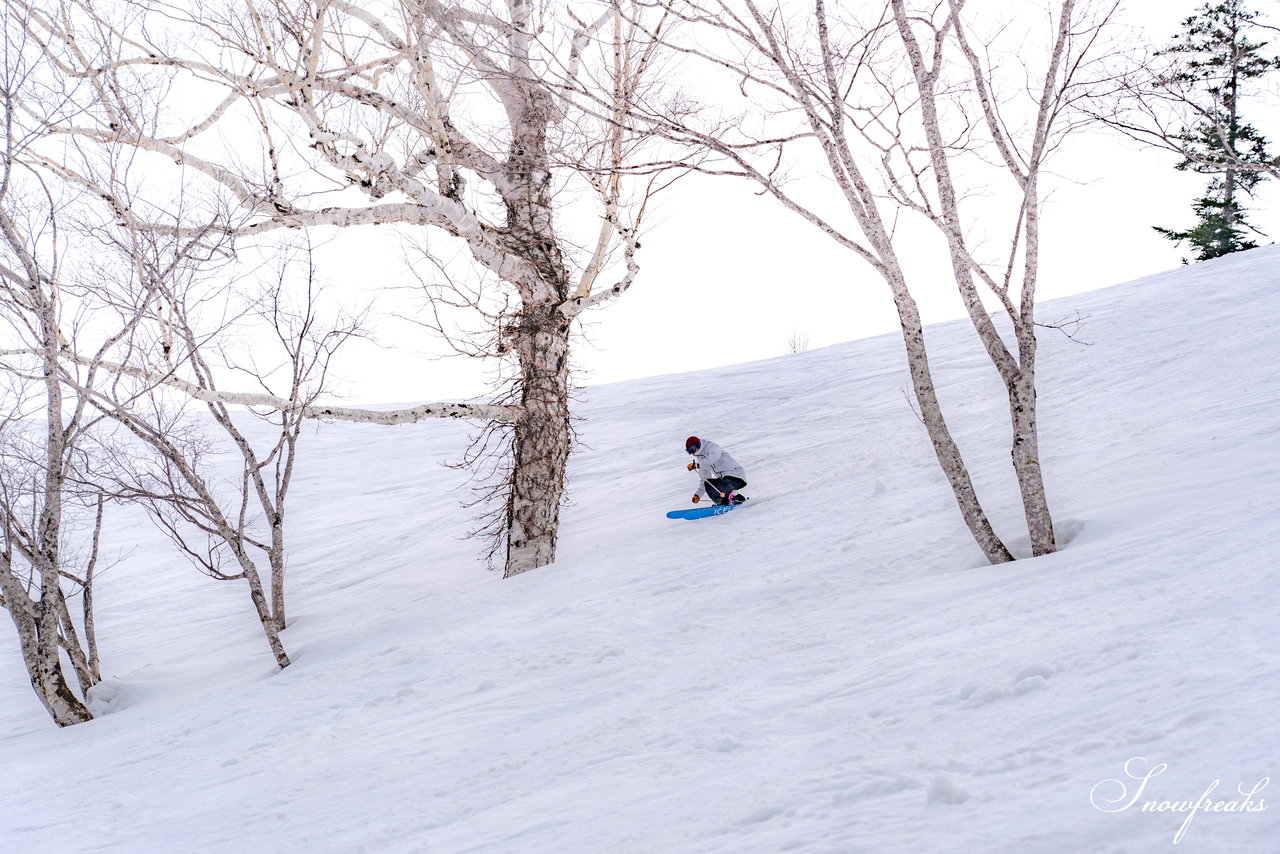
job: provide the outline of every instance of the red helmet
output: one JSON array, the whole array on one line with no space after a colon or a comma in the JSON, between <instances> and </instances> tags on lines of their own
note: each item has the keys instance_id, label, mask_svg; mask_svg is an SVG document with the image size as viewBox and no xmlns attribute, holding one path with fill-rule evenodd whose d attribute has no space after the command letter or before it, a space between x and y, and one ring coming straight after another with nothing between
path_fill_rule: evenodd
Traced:
<instances>
[{"instance_id":1,"label":"red helmet","mask_svg":"<svg viewBox=\"0 0 1280 854\"><path fill-rule=\"evenodd\" d=\"M685 446L686 453L693 454L701 447L701 440L696 436L691 436L686 439Z\"/></svg>"}]
</instances>

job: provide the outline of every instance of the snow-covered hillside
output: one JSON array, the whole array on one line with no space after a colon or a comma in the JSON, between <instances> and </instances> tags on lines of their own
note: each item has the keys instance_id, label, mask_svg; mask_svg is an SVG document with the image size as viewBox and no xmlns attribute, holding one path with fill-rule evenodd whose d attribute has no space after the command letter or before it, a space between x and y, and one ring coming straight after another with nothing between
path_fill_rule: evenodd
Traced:
<instances>
[{"instance_id":1,"label":"snow-covered hillside","mask_svg":"<svg viewBox=\"0 0 1280 854\"><path fill-rule=\"evenodd\" d=\"M1280 784L1256 788L1280 771L1280 379L1280 249L1268 247L1041 307L1045 323L1082 314L1081 342L1044 330L1041 381L1044 463L1064 550L1049 557L990 568L969 540L908 401L899 342L889 336L737 367L593 388L580 401L582 450L574 459L558 564L505 582L479 564L460 474L437 464L462 453L466 425L323 426L309 444L292 521L290 668L277 673L240 588L198 577L144 521L122 538L136 549L99 582L99 629L108 677L93 703L99 719L64 731L52 727L25 682L11 635L0 646L0 852L557 852L1011 852L1271 852L1280 836ZM990 515L1015 545L1020 512L1008 467L1000 383L964 323L931 328L935 370ZM692 523L665 520L695 489L681 444L690 432L722 442L748 468L750 504L731 515ZM1144 802L1198 801L1217 780L1207 803L1190 812L1143 810Z\"/></svg>"}]
</instances>

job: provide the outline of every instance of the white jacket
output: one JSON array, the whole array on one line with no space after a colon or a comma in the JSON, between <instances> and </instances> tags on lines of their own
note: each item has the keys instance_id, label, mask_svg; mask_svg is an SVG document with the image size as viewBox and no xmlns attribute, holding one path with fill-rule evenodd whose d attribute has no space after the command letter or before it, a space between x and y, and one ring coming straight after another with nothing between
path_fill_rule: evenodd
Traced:
<instances>
[{"instance_id":1,"label":"white jacket","mask_svg":"<svg viewBox=\"0 0 1280 854\"><path fill-rule=\"evenodd\" d=\"M719 445L707 440L703 440L698 450L692 456L697 465L696 472L701 480L696 495L703 498L707 495L703 481L714 479L726 476L733 476L746 481L744 469Z\"/></svg>"}]
</instances>

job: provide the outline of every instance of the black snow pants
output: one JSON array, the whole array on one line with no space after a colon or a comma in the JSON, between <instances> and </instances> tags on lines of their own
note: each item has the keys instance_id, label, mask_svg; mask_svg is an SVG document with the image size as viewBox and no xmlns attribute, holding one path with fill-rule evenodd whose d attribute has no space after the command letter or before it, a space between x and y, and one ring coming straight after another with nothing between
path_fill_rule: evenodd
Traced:
<instances>
[{"instance_id":1,"label":"black snow pants","mask_svg":"<svg viewBox=\"0 0 1280 854\"><path fill-rule=\"evenodd\" d=\"M728 494L746 486L746 480L733 476L725 476L719 478L704 480L703 485L710 499L716 504L726 504Z\"/></svg>"}]
</instances>

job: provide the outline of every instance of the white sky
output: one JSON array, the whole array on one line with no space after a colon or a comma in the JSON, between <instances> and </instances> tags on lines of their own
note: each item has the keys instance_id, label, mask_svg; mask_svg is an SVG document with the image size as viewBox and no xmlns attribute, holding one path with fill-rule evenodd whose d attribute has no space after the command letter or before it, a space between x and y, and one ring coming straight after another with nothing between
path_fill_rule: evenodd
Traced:
<instances>
[{"instance_id":1,"label":"white sky","mask_svg":"<svg viewBox=\"0 0 1280 854\"><path fill-rule=\"evenodd\" d=\"M579 341L574 355L581 382L590 385L762 359L785 354L792 334L807 336L811 349L898 329L887 289L868 267L813 228L768 199L756 196L749 183L692 175L664 194L649 215L638 259L642 270L631 291L589 317L586 341ZM1173 170L1176 158L1109 135L1080 136L1050 164L1063 179L1055 181L1045 212L1041 300L1104 287L1178 266L1188 252L1152 231L1152 225L1185 229L1194 222L1190 203L1207 186L1207 177ZM424 361L417 358L410 343L389 354L364 346L345 363L343 395L356 402L388 402L480 396L486 391L478 364L467 360ZM1152 39L1163 43L1199 4L1166 0L1127 0L1127 20L1142 23ZM963 311L946 274L933 281L916 281L915 289L928 323L960 317ZM1251 221L1269 235L1280 235L1280 188L1269 182L1255 201ZM385 324L382 338L412 341L417 337ZM1280 138L1280 127L1250 116L1265 134ZM1254 6L1269 12L1276 3L1259 0ZM920 253L938 253L935 245L920 245Z\"/></svg>"}]
</instances>

